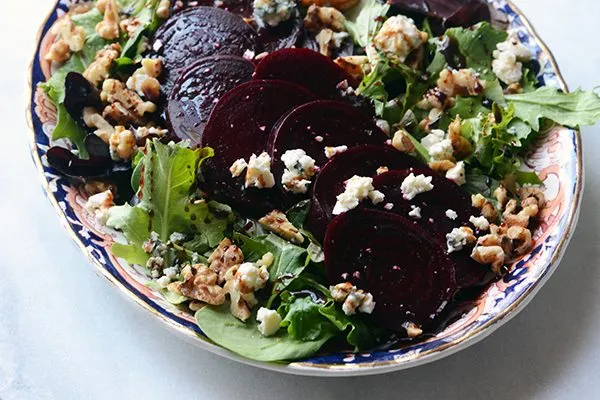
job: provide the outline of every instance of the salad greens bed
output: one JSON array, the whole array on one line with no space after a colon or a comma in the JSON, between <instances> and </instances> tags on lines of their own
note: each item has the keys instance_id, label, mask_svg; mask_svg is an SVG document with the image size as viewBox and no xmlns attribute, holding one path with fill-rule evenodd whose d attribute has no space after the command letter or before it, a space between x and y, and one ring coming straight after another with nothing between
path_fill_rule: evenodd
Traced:
<instances>
[{"instance_id":1,"label":"salad greens bed","mask_svg":"<svg viewBox=\"0 0 600 400\"><path fill-rule=\"evenodd\" d=\"M259 265L266 253L272 257L265 287L255 293L257 306L251 307L252 316L244 322L232 315L228 302L193 309L188 297L152 280L149 285L162 293L167 301L195 312L196 323L212 341L245 357L263 361L277 361L299 359L314 354L329 342L338 347L365 350L385 343L394 335L373 324L365 314L346 315L325 284L323 252L320 245L304 227L311 201L303 200L286 212L287 218L305 238L301 246L263 229L257 221L244 217L227 205L205 198L198 186L201 164L211 157L218 157L211 148L191 148L187 142L167 143L157 138L151 139L134 155L131 182L136 201L109 208L106 225L122 232L127 241L113 245L112 252L132 264L147 266L150 275L158 258L148 247L161 248L160 258L161 268L176 268L175 281L183 267L189 264L205 264L225 237L231 239L243 253L244 261ZM484 21L469 27L453 27L436 36L427 18L417 22L420 30L429 34L422 57L412 64L398 61L380 52L369 52L373 39L387 18L397 13L389 4L371 0L364 0L345 13L347 30L354 44L354 53L368 55L369 65L355 93L371 104L377 117L386 122L393 132L403 129L415 146L415 156L428 164L431 155L420 142L433 128L448 131L452 122L459 118L461 136L469 142L471 150L463 159L466 170L466 190L473 194L480 193L494 201L492 194L501 182L509 191L519 185L542 183L535 172L523 170L523 158L554 124L575 127L592 124L600 119L600 97L592 92L577 91L567 94L555 88L539 86L536 61L524 62L520 90L513 91L493 73L493 51L508 38L508 33ZM101 38L94 28L104 17L95 7L86 12L72 15L72 22L85 31L85 45L82 51L76 52L41 86L57 107L58 120L51 139L69 139L77 148L79 158L89 157L84 143L87 132L65 109L65 78L69 72L83 72L110 41ZM141 22L134 35L120 37L121 54L114 65L110 75L125 78L138 68L149 39L163 21L156 15L160 0L117 0L121 9ZM421 106L423 99L437 84L440 74L447 69L474 69L484 89L475 95L458 95L446 109L434 115L429 108ZM265 336L258 330L257 311L262 307L276 311L281 321L279 330L271 336Z\"/></svg>"}]
</instances>

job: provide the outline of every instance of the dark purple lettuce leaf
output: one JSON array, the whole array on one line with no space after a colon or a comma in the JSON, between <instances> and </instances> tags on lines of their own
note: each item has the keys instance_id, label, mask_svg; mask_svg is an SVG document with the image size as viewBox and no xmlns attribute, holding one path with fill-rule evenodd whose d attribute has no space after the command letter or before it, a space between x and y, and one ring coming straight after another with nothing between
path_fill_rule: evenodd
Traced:
<instances>
[{"instance_id":1,"label":"dark purple lettuce leaf","mask_svg":"<svg viewBox=\"0 0 600 400\"><path fill-rule=\"evenodd\" d=\"M483 0L389 0L389 2L396 11L417 17L425 17L429 18L433 26L440 26L444 28L461 26L467 27L482 21L490 21L491 17L489 6Z\"/></svg>"}]
</instances>

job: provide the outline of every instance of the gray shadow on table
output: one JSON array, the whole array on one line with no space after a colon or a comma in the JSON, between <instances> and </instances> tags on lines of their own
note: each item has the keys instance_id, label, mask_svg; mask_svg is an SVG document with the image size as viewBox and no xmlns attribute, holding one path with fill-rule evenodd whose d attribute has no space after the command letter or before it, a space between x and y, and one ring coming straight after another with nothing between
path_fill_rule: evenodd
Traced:
<instances>
[{"instance_id":1,"label":"gray shadow on table","mask_svg":"<svg viewBox=\"0 0 600 400\"><path fill-rule=\"evenodd\" d=\"M344 378L314 378L290 376L240 365L195 348L189 348L185 361L165 354L164 361L176 363L187 362L187 367L179 378L192 383L202 373L204 382L230 375L230 384L215 391L224 398L263 399L375 399L400 398L413 400L420 399L533 399L555 380L575 358L577 353L585 351L586 337L597 334L590 329L590 321L586 316L598 288L593 284L599 280L600 270L586 261L600 259L600 229L600 213L595 212L600 201L600 187L589 174L581 210L580 223L560 267L525 310L491 336L476 345L443 360L414 369L379 376ZM198 394L203 392L202 387L198 387Z\"/></svg>"}]
</instances>

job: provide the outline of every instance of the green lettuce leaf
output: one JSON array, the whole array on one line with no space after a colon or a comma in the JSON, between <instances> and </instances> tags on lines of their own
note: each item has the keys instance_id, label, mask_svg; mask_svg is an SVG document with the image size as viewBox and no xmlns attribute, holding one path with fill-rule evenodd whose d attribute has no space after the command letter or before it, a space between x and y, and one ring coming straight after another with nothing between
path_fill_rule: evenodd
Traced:
<instances>
[{"instance_id":1,"label":"green lettuce leaf","mask_svg":"<svg viewBox=\"0 0 600 400\"><path fill-rule=\"evenodd\" d=\"M388 12L390 5L385 2L380 2L376 0L361 0L359 3L346 13L346 28L355 43L363 48L367 46L370 40L376 33L381 25L381 20Z\"/></svg>"},{"instance_id":2,"label":"green lettuce leaf","mask_svg":"<svg viewBox=\"0 0 600 400\"><path fill-rule=\"evenodd\" d=\"M81 27L85 32L85 45L83 49L79 54L80 54L86 67L94 61L96 56L96 53L111 42L100 37L96 32L95 28L97 24L103 20L103 16L95 7L85 13L73 15L71 19L75 25Z\"/></svg>"},{"instance_id":3,"label":"green lettuce leaf","mask_svg":"<svg viewBox=\"0 0 600 400\"><path fill-rule=\"evenodd\" d=\"M470 28L451 28L446 31L446 35L457 43L460 53L464 56L466 63L466 67L475 69L481 76L485 80L491 80L495 79L492 69L492 54L498 43L505 41L508 36L506 32L495 28L486 22L482 22Z\"/></svg>"},{"instance_id":4,"label":"green lettuce leaf","mask_svg":"<svg viewBox=\"0 0 600 400\"><path fill-rule=\"evenodd\" d=\"M587 92L580 90L569 93L564 93L553 87L542 87L534 91L520 94L506 95L506 99L514 105L515 115L523 121L530 125L534 131L540 131L540 119L545 118L565 126L576 127L583 125L594 125L600 118L600 96L593 92Z\"/></svg>"},{"instance_id":5,"label":"green lettuce leaf","mask_svg":"<svg viewBox=\"0 0 600 400\"><path fill-rule=\"evenodd\" d=\"M57 104L57 123L52 133L52 140L55 140L63 138L69 139L76 146L79 151L79 157L85 159L89 157L87 149L84 143L86 133L82 127L70 116L63 103Z\"/></svg>"},{"instance_id":6,"label":"green lettuce leaf","mask_svg":"<svg viewBox=\"0 0 600 400\"><path fill-rule=\"evenodd\" d=\"M242 356L259 361L277 361L301 359L316 353L333 335L333 333L321 335L318 339L303 341L292 338L285 329L281 329L273 336L265 337L258 331L255 313L248 321L243 322L234 317L229 310L229 303L217 307L207 306L197 311L195 315L196 321L201 330L214 342L223 347Z\"/></svg>"},{"instance_id":7,"label":"green lettuce leaf","mask_svg":"<svg viewBox=\"0 0 600 400\"><path fill-rule=\"evenodd\" d=\"M291 302L279 308L279 312L283 311L285 316L281 324L283 327L287 327L288 334L295 339L303 341L312 341L317 340L322 337L330 337L338 333L339 329L319 312L323 305L314 302L311 297L307 297L295 298L291 295Z\"/></svg>"}]
</instances>

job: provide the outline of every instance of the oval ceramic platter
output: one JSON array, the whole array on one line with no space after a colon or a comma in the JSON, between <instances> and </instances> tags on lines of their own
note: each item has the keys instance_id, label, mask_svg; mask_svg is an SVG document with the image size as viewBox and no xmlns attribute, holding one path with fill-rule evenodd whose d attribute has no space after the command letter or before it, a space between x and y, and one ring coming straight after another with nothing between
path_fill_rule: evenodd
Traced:
<instances>
[{"instance_id":1,"label":"oval ceramic platter","mask_svg":"<svg viewBox=\"0 0 600 400\"><path fill-rule=\"evenodd\" d=\"M170 304L145 285L148 279L145 273L114 257L109 250L112 243L124 240L120 234L98 225L82 206L86 200L82 191L49 167L45 154L51 143L49 138L56 122L56 110L43 91L36 86L50 76L50 64L43 59L52 41L50 28L76 0L59 0L41 29L30 73L30 102L28 114L31 131L31 148L33 160L39 169L44 189L68 233L90 260L96 271L114 285L119 291L151 313L175 332L202 348L223 356L256 366L288 373L308 375L341 376L375 374L408 368L436 360L465 348L484 338L522 310L558 266L576 224L583 183L581 141L578 131L560 127L556 128L540 141L536 151L529 155L527 165L536 171L545 183L547 204L541 213L539 227L535 233L535 247L530 254L517 261L505 278L492 284L471 310L441 333L427 341L402 347L368 353L333 353L317 355L301 361L275 364L250 361L213 344L195 324L194 317ZM504 0L492 1L493 7L506 16L509 26L534 53L541 66L540 78L547 85L567 89L551 54L525 18L513 4Z\"/></svg>"}]
</instances>

